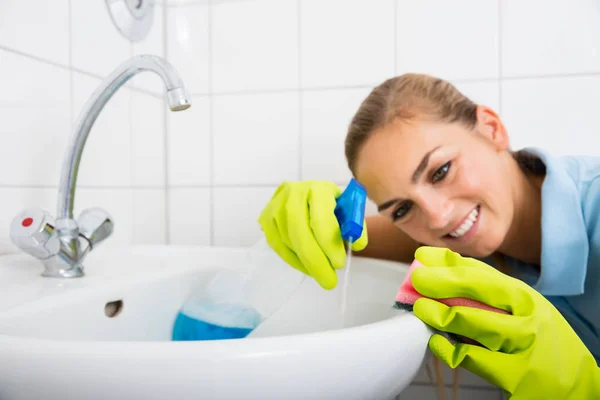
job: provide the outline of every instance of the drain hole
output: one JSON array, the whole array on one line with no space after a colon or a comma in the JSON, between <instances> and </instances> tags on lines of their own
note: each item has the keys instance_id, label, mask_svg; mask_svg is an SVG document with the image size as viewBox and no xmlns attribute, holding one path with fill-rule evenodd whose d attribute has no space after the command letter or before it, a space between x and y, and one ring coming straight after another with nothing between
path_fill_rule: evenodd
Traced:
<instances>
[{"instance_id":1,"label":"drain hole","mask_svg":"<svg viewBox=\"0 0 600 400\"><path fill-rule=\"evenodd\" d=\"M123 301L121 300L117 300L119 301L115 301L106 303L105 308L105 315L110 318L116 317L121 311L123 307Z\"/></svg>"}]
</instances>

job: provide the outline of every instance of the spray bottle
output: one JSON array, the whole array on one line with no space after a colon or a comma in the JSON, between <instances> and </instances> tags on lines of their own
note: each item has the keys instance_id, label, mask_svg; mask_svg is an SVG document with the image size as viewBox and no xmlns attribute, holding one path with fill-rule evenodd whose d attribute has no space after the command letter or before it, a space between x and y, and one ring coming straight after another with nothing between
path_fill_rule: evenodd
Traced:
<instances>
[{"instance_id":1,"label":"spray bottle","mask_svg":"<svg viewBox=\"0 0 600 400\"><path fill-rule=\"evenodd\" d=\"M334 211L340 227L342 238L347 244L347 251L346 262L343 270L345 274L343 286L341 293L340 306L341 323L342 327L346 327L346 309L352 252L352 244L361 237L364 226L365 211L366 203L366 190L362 184L352 178L349 184L336 201L336 207Z\"/></svg>"}]
</instances>

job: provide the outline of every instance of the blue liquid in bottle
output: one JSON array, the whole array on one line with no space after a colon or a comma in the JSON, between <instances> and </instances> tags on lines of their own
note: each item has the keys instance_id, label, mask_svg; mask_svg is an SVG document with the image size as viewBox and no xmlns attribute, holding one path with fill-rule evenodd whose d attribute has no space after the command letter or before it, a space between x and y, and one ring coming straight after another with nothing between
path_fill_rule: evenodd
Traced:
<instances>
[{"instance_id":1,"label":"blue liquid in bottle","mask_svg":"<svg viewBox=\"0 0 600 400\"><path fill-rule=\"evenodd\" d=\"M175 322L172 334L172 341L199 341L214 340L235 339L244 338L252 332L262 321L262 316L255 310L251 308L243 307L232 304L211 304L209 303L187 305L178 315Z\"/></svg>"}]
</instances>

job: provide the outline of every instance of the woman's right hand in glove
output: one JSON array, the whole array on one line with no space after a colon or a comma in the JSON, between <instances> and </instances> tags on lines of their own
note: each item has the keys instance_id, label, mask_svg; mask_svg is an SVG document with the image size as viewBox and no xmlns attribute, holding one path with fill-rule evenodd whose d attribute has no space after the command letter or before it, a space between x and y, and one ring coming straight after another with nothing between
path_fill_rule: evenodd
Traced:
<instances>
[{"instance_id":1,"label":"woman's right hand in glove","mask_svg":"<svg viewBox=\"0 0 600 400\"><path fill-rule=\"evenodd\" d=\"M477 259L462 256L448 249L423 246L416 251L415 258L426 267L414 269L411 278L414 288L425 298L419 298L414 304L414 314L428 325L440 331L453 333L479 342L482 346L462 343L454 344L439 334L435 334L430 338L429 347L436 356L452 368L461 366L503 390L510 400L564 399L575 400L600 399L600 370L594 357L559 311L542 295L524 282L505 274ZM449 307L436 300L442 298L469 298L508 312L504 314L481 309L461 306Z\"/></svg>"},{"instance_id":2,"label":"woman's right hand in glove","mask_svg":"<svg viewBox=\"0 0 600 400\"><path fill-rule=\"evenodd\" d=\"M335 270L343 268L346 260L346 252L339 225L334 212L337 197L341 196L342 190L332 182L324 181L308 181L294 182L286 181L280 185L260 215L258 221L266 237L267 243L279 256L291 266L312 277L325 289L333 289L337 283L337 276ZM365 248L368 241L365 221L362 236L352 244L352 250L359 251Z\"/></svg>"}]
</instances>

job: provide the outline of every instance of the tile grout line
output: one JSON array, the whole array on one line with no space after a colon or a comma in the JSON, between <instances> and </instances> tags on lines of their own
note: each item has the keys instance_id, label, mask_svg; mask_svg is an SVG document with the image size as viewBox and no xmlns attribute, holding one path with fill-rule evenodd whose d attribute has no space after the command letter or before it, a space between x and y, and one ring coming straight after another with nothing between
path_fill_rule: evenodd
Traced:
<instances>
[{"instance_id":1,"label":"tile grout line","mask_svg":"<svg viewBox=\"0 0 600 400\"><path fill-rule=\"evenodd\" d=\"M69 64L71 65L66 65L59 63L17 50L0 44L0 51L2 51L13 54L54 67L64 69L73 73L78 73L95 79L104 80L103 76L77 68L73 66L72 57L72 29L71 22L69 22ZM128 89L155 97L160 99L161 95L151 91L134 87L128 87Z\"/></svg>"},{"instance_id":2,"label":"tile grout line","mask_svg":"<svg viewBox=\"0 0 600 400\"><path fill-rule=\"evenodd\" d=\"M397 31L398 19L398 0L394 0L393 15L393 22L394 26L393 28L394 36L393 40L394 46L393 54L394 52L394 61L393 59L394 67L394 75L398 75L398 35Z\"/></svg>"},{"instance_id":3,"label":"tile grout line","mask_svg":"<svg viewBox=\"0 0 600 400\"><path fill-rule=\"evenodd\" d=\"M71 139L72 135L74 135L75 127L79 116L75 109L75 74L73 66L73 9L72 11L73 4L73 0L68 0L68 33L69 37L68 42L69 47L68 56L68 61L69 65L66 67L68 71L69 77L69 129L67 135L67 144ZM41 62L45 61L19 52L23 57L30 57ZM60 176L62 172L60 172L64 166L61 163L59 167L59 179L63 179ZM53 65L56 67L65 68L63 65ZM58 191L58 184L55 189ZM21 190L24 187L20 186Z\"/></svg>"},{"instance_id":4,"label":"tile grout line","mask_svg":"<svg viewBox=\"0 0 600 400\"><path fill-rule=\"evenodd\" d=\"M74 103L74 73L72 68L73 66L73 41L72 12L72 0L68 0L68 32L69 38L68 43L69 49L68 53L69 71L69 95L70 99L69 103L69 114L70 118L69 125L72 131L75 122Z\"/></svg>"},{"instance_id":5,"label":"tile grout line","mask_svg":"<svg viewBox=\"0 0 600 400\"><path fill-rule=\"evenodd\" d=\"M327 86L313 87L293 88L254 90L229 91L210 93L192 92L191 94L195 96L211 96L218 97L223 96L246 95L255 95L266 94L302 92L312 92L361 89L371 89L378 84L368 84L344 86ZM500 79L504 81L533 80L556 79L567 78L600 77L600 71L596 72L569 73L559 74L533 75L524 75L504 76ZM486 78L477 78L451 79L453 84L497 83L500 78L497 76Z\"/></svg>"},{"instance_id":6,"label":"tile grout line","mask_svg":"<svg viewBox=\"0 0 600 400\"><path fill-rule=\"evenodd\" d=\"M16 49L0 44L0 50L17 55L40 62L45 64L64 69L70 70L73 69L69 66L31 54L26 53L20 50ZM69 35L71 36L71 23L69 20ZM70 8L71 4L69 1L69 19L71 15ZM69 42L70 44L72 40L70 36ZM71 58L71 49L70 51L69 58Z\"/></svg>"},{"instance_id":7,"label":"tile grout line","mask_svg":"<svg viewBox=\"0 0 600 400\"><path fill-rule=\"evenodd\" d=\"M298 36L297 40L298 70L297 82L299 90L297 99L298 103L298 171L297 176L299 180L303 180L303 162L304 158L303 141L304 130L303 121L303 106L304 98L302 72L302 20L301 16L302 4L302 0L297 0L297 21L298 25L297 30Z\"/></svg>"},{"instance_id":8,"label":"tile grout line","mask_svg":"<svg viewBox=\"0 0 600 400\"><path fill-rule=\"evenodd\" d=\"M213 83L213 10L214 5L212 0L208 0L208 56L209 60L208 65L208 83L209 99L208 104L209 126L209 213L209 242L210 246L214 246L216 241L215 226L215 166L215 143L214 120L214 106Z\"/></svg>"},{"instance_id":9,"label":"tile grout line","mask_svg":"<svg viewBox=\"0 0 600 400\"><path fill-rule=\"evenodd\" d=\"M208 189L212 188L225 189L232 189L236 188L245 189L274 189L278 187L280 183L276 182L264 184L260 183L255 184L249 183L211 184L192 184L188 185L184 184L169 185L167 189L179 190L196 189ZM165 188L162 186L141 185L123 186L110 186L78 185L76 189L91 190L152 190L159 191ZM0 184L0 190L23 189L43 190L45 189L58 190L58 185L40 185ZM347 185L347 182L340 182L332 181L335 185L343 186Z\"/></svg>"},{"instance_id":10,"label":"tile grout line","mask_svg":"<svg viewBox=\"0 0 600 400\"><path fill-rule=\"evenodd\" d=\"M169 179L169 131L169 116L167 110L167 106L165 98L161 96L163 119L163 153L164 187L163 191L164 203L164 239L166 246L171 244L170 204ZM163 55L167 61L169 60L168 31L168 19L169 7L163 3L163 22L162 45Z\"/></svg>"},{"instance_id":11,"label":"tile grout line","mask_svg":"<svg viewBox=\"0 0 600 400\"><path fill-rule=\"evenodd\" d=\"M503 80L503 73L502 69L503 55L502 47L503 43L502 36L503 35L502 24L503 23L502 0L498 0L498 79L498 101L499 99L498 108L498 113L501 117L503 108L502 104L503 98L502 94Z\"/></svg>"},{"instance_id":12,"label":"tile grout line","mask_svg":"<svg viewBox=\"0 0 600 400\"><path fill-rule=\"evenodd\" d=\"M129 90L132 85L127 85L128 87L123 86L122 89L129 89L124 91L128 97L128 104L129 108L128 112L129 118L128 117L129 139L129 152L130 184L133 188L135 180L135 170L134 166L135 162L134 158L135 154L134 147L134 126L133 93ZM136 208L135 203L135 190L132 189L130 196L131 196L131 208L130 210L132 222L130 229L130 242L135 243L137 239L135 233L135 225L136 227L135 219L137 214L135 212ZM126 39L129 45L129 58L132 58L134 54L134 48L133 44L130 40Z\"/></svg>"}]
</instances>

